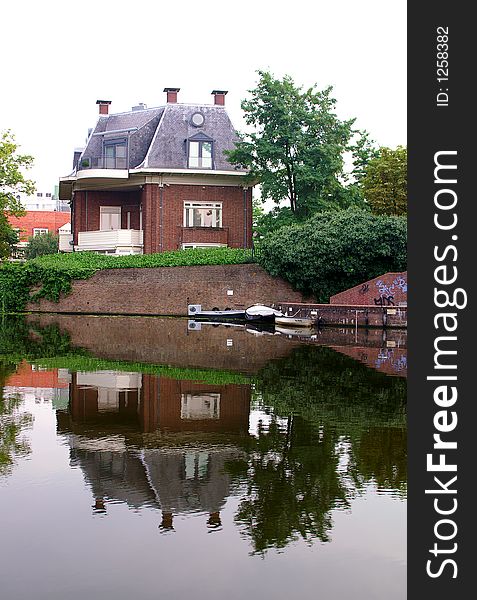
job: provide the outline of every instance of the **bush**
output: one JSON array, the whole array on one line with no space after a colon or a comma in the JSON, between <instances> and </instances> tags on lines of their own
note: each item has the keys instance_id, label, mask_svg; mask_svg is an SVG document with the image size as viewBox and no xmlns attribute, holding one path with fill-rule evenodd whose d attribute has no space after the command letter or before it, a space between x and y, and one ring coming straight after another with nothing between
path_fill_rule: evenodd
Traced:
<instances>
[{"instance_id":1,"label":"bush","mask_svg":"<svg viewBox=\"0 0 477 600\"><path fill-rule=\"evenodd\" d=\"M28 238L28 244L25 249L25 258L29 259L33 259L40 256L49 255L58 253L59 245L59 240L58 236L50 232L47 232Z\"/></svg>"},{"instance_id":2,"label":"bush","mask_svg":"<svg viewBox=\"0 0 477 600\"><path fill-rule=\"evenodd\" d=\"M400 271L406 268L407 223L403 217L377 216L365 211L351 209L344 211L319 213L301 225L286 226L262 240L259 262L271 275L285 278L297 289L305 293L312 293L319 302L328 302L330 296L389 271Z\"/></svg>"}]
</instances>

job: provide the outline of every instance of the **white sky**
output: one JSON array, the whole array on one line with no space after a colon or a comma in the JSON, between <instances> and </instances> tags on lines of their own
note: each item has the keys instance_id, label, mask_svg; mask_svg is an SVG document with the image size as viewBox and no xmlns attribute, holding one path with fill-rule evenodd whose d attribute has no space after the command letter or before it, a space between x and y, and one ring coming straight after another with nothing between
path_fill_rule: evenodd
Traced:
<instances>
[{"instance_id":1,"label":"white sky","mask_svg":"<svg viewBox=\"0 0 477 600\"><path fill-rule=\"evenodd\" d=\"M139 0L102 2L98 0L17 0L0 4L0 36L3 53L0 99L0 131L11 128L23 152L35 156L35 167L29 173L41 191L51 191L60 176L70 173L74 148L84 144L88 128L94 126L98 115L97 99L112 100L110 112L121 112L142 101L149 107L163 105L165 98L163 87L180 87L179 102L212 103L212 89L227 89L226 105L236 129L243 129L240 102L255 85L257 69L269 70L276 76L291 75L296 84L307 86L317 83L320 90L332 84L340 119L357 117L356 127L368 130L378 144L393 147L406 143L406 0L299 0L181 1Z\"/></svg>"}]
</instances>

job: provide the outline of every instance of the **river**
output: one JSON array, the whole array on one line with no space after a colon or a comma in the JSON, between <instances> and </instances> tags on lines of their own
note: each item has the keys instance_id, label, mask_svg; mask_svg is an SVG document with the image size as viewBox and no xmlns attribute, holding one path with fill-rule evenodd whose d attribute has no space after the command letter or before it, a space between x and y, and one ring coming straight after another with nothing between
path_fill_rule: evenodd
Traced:
<instances>
[{"instance_id":1,"label":"river","mask_svg":"<svg viewBox=\"0 0 477 600\"><path fill-rule=\"evenodd\" d=\"M0 328L0 508L2 528L0 575L2 600L150 599L241 600L247 598L352 600L403 600L406 595L406 331L330 329L281 333L272 327L228 326L168 318L33 315L2 320Z\"/></svg>"}]
</instances>

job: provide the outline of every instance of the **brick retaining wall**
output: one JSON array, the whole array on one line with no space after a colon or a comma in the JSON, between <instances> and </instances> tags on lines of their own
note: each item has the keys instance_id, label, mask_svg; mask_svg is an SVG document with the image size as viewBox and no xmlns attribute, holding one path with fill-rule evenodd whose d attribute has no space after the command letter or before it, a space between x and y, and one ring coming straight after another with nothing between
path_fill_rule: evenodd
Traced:
<instances>
[{"instance_id":1,"label":"brick retaining wall","mask_svg":"<svg viewBox=\"0 0 477 600\"><path fill-rule=\"evenodd\" d=\"M290 284L280 279L271 277L260 266L253 264L241 265L214 265L200 266L102 270L89 279L74 281L71 294L62 298L59 303L48 301L43 299L38 303L30 303L27 307L28 311L37 312L142 315L165 315L182 316L187 315L188 304L201 304L204 310L245 308L256 303L269 305L284 299L293 302L302 302L306 301L302 294L293 290Z\"/></svg>"}]
</instances>

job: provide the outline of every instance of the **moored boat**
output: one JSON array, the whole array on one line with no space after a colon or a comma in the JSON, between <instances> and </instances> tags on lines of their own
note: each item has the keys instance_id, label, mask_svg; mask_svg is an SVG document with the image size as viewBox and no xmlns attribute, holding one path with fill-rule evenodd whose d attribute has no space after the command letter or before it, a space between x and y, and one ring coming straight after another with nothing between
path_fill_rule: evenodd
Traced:
<instances>
[{"instance_id":1,"label":"moored boat","mask_svg":"<svg viewBox=\"0 0 477 600\"><path fill-rule=\"evenodd\" d=\"M288 327L295 328L304 327L308 328L313 327L314 323L313 319L309 318L298 317L290 316L282 316L284 315L275 317L275 323L283 327Z\"/></svg>"},{"instance_id":2,"label":"moored boat","mask_svg":"<svg viewBox=\"0 0 477 600\"><path fill-rule=\"evenodd\" d=\"M250 321L270 322L274 322L276 318L283 315L283 313L277 310L267 306L257 304L250 307L245 310L245 318Z\"/></svg>"},{"instance_id":3,"label":"moored boat","mask_svg":"<svg viewBox=\"0 0 477 600\"><path fill-rule=\"evenodd\" d=\"M201 305L188 305L188 315L194 317L194 319L201 319L218 321L231 320L245 320L245 310L220 310L216 309L208 311L203 311Z\"/></svg>"}]
</instances>

